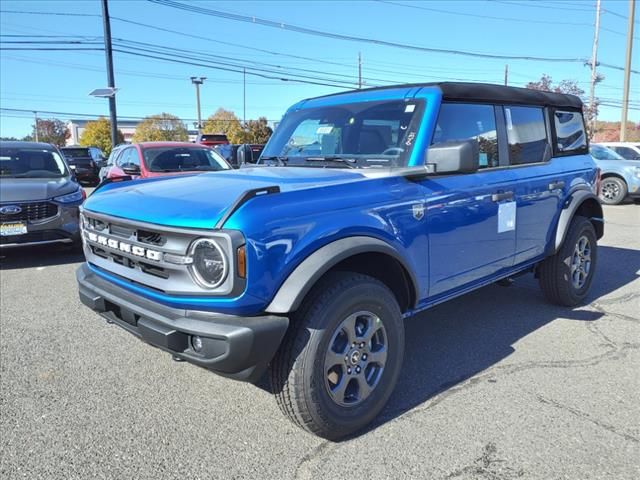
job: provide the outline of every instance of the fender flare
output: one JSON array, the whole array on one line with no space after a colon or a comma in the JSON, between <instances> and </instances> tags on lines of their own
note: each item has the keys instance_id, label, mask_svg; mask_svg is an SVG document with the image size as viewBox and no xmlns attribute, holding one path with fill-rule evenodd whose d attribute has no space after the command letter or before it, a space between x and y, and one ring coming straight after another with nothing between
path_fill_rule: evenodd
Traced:
<instances>
[{"instance_id":1,"label":"fender flare","mask_svg":"<svg viewBox=\"0 0 640 480\"><path fill-rule=\"evenodd\" d=\"M328 271L343 260L355 255L365 253L384 253L396 259L408 275L410 282L415 294L414 298L418 299L418 284L414 274L397 250L387 243L376 238L364 236L353 236L334 241L318 249L301 262L289 275L279 289L271 302L265 310L269 313L286 313L296 310L316 282Z\"/></svg>"},{"instance_id":2,"label":"fender flare","mask_svg":"<svg viewBox=\"0 0 640 480\"><path fill-rule=\"evenodd\" d=\"M570 225L571 221L580 207L588 200L593 200L597 206L597 215L588 217L593 222L599 222L603 225L598 231L597 227L598 238L602 238L604 223L602 206L597 196L592 192L588 190L579 190L570 194L564 205L558 220L556 231L554 247L551 253L554 254L560 249L564 241Z\"/></svg>"}]
</instances>

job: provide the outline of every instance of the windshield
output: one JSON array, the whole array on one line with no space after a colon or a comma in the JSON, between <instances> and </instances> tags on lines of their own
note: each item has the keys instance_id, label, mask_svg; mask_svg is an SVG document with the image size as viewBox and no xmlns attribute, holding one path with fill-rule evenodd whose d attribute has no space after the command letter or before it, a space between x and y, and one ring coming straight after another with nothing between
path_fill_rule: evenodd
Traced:
<instances>
[{"instance_id":1,"label":"windshield","mask_svg":"<svg viewBox=\"0 0 640 480\"><path fill-rule=\"evenodd\" d=\"M415 100L391 100L393 101L368 102L302 109L288 113L278 126L274 134L262 153L259 163L273 163L276 159L278 164L313 166L310 161L328 162L337 161L330 166L338 166L337 159L347 163L343 166L356 167L379 167L406 166L413 146L424 108L424 102Z\"/></svg>"},{"instance_id":2,"label":"windshield","mask_svg":"<svg viewBox=\"0 0 640 480\"><path fill-rule=\"evenodd\" d=\"M590 153L595 159L602 160L624 160L624 158L612 150L608 148L596 145L592 145L590 149Z\"/></svg>"},{"instance_id":3,"label":"windshield","mask_svg":"<svg viewBox=\"0 0 640 480\"><path fill-rule=\"evenodd\" d=\"M212 150L207 148L189 147L156 147L143 149L144 162L148 170L155 172L205 171L210 171L225 170L230 168L223 158Z\"/></svg>"},{"instance_id":4,"label":"windshield","mask_svg":"<svg viewBox=\"0 0 640 480\"><path fill-rule=\"evenodd\" d=\"M67 158L92 158L91 154L88 148L63 148L62 151L63 155Z\"/></svg>"},{"instance_id":5,"label":"windshield","mask_svg":"<svg viewBox=\"0 0 640 480\"><path fill-rule=\"evenodd\" d=\"M54 178L66 176L67 172L64 162L60 155L55 151L45 149L11 148L0 148L0 177L7 178Z\"/></svg>"}]
</instances>

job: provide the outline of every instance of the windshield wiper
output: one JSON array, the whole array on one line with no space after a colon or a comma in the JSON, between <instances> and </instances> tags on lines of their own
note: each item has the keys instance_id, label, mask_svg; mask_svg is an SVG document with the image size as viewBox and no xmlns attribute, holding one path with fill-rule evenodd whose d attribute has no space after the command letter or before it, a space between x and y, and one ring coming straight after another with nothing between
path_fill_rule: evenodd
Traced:
<instances>
[{"instance_id":1,"label":"windshield wiper","mask_svg":"<svg viewBox=\"0 0 640 480\"><path fill-rule=\"evenodd\" d=\"M344 157L340 156L313 156L309 157L305 157L305 161L310 162L331 162L340 163L350 168L358 168L353 164L357 164L357 160L353 158Z\"/></svg>"},{"instance_id":2,"label":"windshield wiper","mask_svg":"<svg viewBox=\"0 0 640 480\"><path fill-rule=\"evenodd\" d=\"M263 156L259 157L260 162L265 161L277 161L279 166L287 166L288 157L286 156Z\"/></svg>"}]
</instances>

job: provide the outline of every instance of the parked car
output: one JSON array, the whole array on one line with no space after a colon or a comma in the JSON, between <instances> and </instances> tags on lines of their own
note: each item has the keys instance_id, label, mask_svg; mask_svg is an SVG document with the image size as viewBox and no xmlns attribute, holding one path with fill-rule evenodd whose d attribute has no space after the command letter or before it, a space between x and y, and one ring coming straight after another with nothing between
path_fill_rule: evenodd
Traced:
<instances>
[{"instance_id":1,"label":"parked car","mask_svg":"<svg viewBox=\"0 0 640 480\"><path fill-rule=\"evenodd\" d=\"M338 439L363 427L379 413L391 395L403 365L405 318L480 287L527 273L535 273L549 302L572 307L585 300L597 268L597 241L604 233L603 212L596 194L598 171L589 153L579 97L485 84L444 83L387 87L336 94L300 102L287 111L256 166L202 175L104 185L82 208L86 262L77 272L81 302L107 319L171 355L229 377L255 383L267 370L280 408L296 425L325 438Z\"/></svg>"},{"instance_id":2,"label":"parked car","mask_svg":"<svg viewBox=\"0 0 640 480\"><path fill-rule=\"evenodd\" d=\"M221 133L216 134L200 134L197 136L196 143L208 146L225 145L230 143L226 135Z\"/></svg>"},{"instance_id":3,"label":"parked car","mask_svg":"<svg viewBox=\"0 0 640 480\"><path fill-rule=\"evenodd\" d=\"M628 142L600 142L599 145L609 148L618 154L626 160L640 160L640 143Z\"/></svg>"},{"instance_id":4,"label":"parked car","mask_svg":"<svg viewBox=\"0 0 640 480\"><path fill-rule=\"evenodd\" d=\"M234 168L238 168L241 166L241 162L238 157L238 151L244 145L234 144L227 144L225 145L219 145L214 147L214 150L218 153ZM264 148L264 145L260 144L244 144L251 150L251 158L245 161L245 163L255 163L258 159Z\"/></svg>"},{"instance_id":5,"label":"parked car","mask_svg":"<svg viewBox=\"0 0 640 480\"><path fill-rule=\"evenodd\" d=\"M0 248L57 243L80 244L79 213L79 206L86 197L85 193L66 164L62 155L55 147L49 144L32 142L2 141L0 147Z\"/></svg>"},{"instance_id":6,"label":"parked car","mask_svg":"<svg viewBox=\"0 0 640 480\"><path fill-rule=\"evenodd\" d=\"M634 160L626 160L620 155L611 149L599 144L592 144L590 148L590 152L601 172L600 198L604 204L615 205L619 204L628 197L635 200L640 199L640 165L638 161Z\"/></svg>"},{"instance_id":7,"label":"parked car","mask_svg":"<svg viewBox=\"0 0 640 480\"><path fill-rule=\"evenodd\" d=\"M77 178L80 182L84 182L91 185L96 185L99 181L99 173L102 163L106 161L104 154L99 148L95 147L69 146L60 149L66 160L68 165L74 172Z\"/></svg>"},{"instance_id":8,"label":"parked car","mask_svg":"<svg viewBox=\"0 0 640 480\"><path fill-rule=\"evenodd\" d=\"M99 174L99 180L100 182L104 181L107 177L109 171L114 164L115 159L118 155L121 150L130 144L123 143L115 146L112 150L109 156L100 169Z\"/></svg>"},{"instance_id":9,"label":"parked car","mask_svg":"<svg viewBox=\"0 0 640 480\"><path fill-rule=\"evenodd\" d=\"M105 178L110 180L128 178L137 179L191 173L200 173L208 171L225 170L231 168L223 158L209 147L183 142L144 142L125 146L118 148L110 161L114 162L105 173Z\"/></svg>"}]
</instances>

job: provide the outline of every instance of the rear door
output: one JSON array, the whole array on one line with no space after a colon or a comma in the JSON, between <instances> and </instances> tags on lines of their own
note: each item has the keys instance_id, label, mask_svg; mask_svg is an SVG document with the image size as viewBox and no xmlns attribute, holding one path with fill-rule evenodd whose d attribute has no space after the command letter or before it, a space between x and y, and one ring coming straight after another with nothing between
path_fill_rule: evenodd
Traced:
<instances>
[{"instance_id":1,"label":"rear door","mask_svg":"<svg viewBox=\"0 0 640 480\"><path fill-rule=\"evenodd\" d=\"M515 209L513 185L513 173L501 165L507 158L505 148L499 148L498 139L504 137L503 125L496 121L497 106L484 104L442 103L432 144L473 139L479 142L479 170L475 173L428 177L421 181L426 193L426 212L429 241L429 295L434 296L457 290L478 283L512 266L515 247Z\"/></svg>"}]
</instances>

